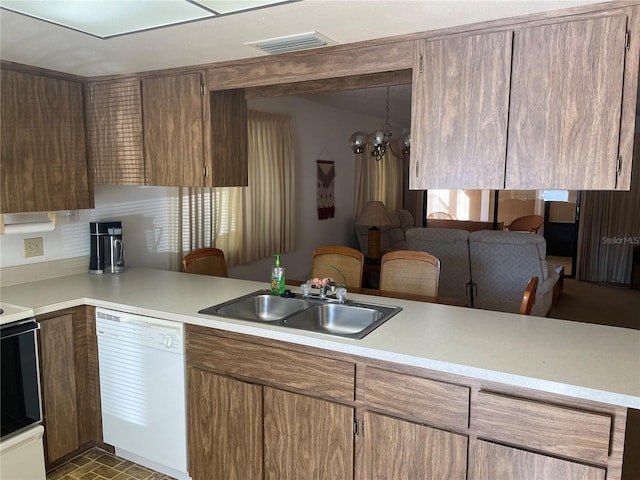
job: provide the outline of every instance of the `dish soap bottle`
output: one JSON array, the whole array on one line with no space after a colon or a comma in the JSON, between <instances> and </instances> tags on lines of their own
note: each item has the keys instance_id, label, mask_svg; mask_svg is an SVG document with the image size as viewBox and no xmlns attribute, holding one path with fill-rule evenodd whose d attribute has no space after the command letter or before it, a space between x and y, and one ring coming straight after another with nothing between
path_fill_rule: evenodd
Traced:
<instances>
[{"instance_id":1,"label":"dish soap bottle","mask_svg":"<svg viewBox=\"0 0 640 480\"><path fill-rule=\"evenodd\" d=\"M283 294L285 291L285 268L281 266L280 254L275 254L276 259L274 264L271 270L271 293L279 295Z\"/></svg>"}]
</instances>

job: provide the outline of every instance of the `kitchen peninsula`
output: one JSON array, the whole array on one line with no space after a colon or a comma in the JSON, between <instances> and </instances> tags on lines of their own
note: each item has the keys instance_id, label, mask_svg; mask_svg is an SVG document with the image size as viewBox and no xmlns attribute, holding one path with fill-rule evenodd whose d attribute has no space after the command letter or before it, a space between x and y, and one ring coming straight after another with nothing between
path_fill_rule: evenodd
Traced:
<instances>
[{"instance_id":1,"label":"kitchen peninsula","mask_svg":"<svg viewBox=\"0 0 640 480\"><path fill-rule=\"evenodd\" d=\"M325 478L375 478L371 472L395 473L400 466L385 461L392 455L413 458L410 472L447 472L448 478L500 478L493 469L509 465L514 476L523 468L533 479L537 468L559 472L557 478L624 478L622 467L628 409L640 410L640 331L598 325L351 294L350 298L401 306L403 310L361 340L350 339L198 314L198 310L268 287L265 283L146 269L133 269L117 276L80 274L5 287L1 290L2 301L29 307L44 322L57 312L86 306L108 308L187 324L188 395L191 474L194 480L215 469L224 473L238 453L228 452L223 462L216 462L216 442L206 443L210 424L230 435L246 427L210 420L208 392L234 392L243 399L236 404L248 408L252 401L260 406L260 414L223 417L225 422L243 421L258 416L248 443L229 437L229 444L251 449L240 453L237 462L268 479L309 469ZM313 438L311 458L299 450L306 437ZM322 438L326 434L328 445L345 447L324 456ZM447 459L443 464L429 459L439 451ZM294 449L289 457L270 448ZM394 442L380 440L394 434ZM305 424L301 432L294 426Z\"/></svg>"}]
</instances>

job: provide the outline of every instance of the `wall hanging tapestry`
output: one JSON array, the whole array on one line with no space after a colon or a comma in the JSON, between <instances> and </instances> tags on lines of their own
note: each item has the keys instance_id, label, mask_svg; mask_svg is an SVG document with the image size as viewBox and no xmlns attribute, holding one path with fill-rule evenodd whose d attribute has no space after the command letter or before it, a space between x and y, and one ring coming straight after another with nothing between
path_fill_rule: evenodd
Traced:
<instances>
[{"instance_id":1,"label":"wall hanging tapestry","mask_svg":"<svg viewBox=\"0 0 640 480\"><path fill-rule=\"evenodd\" d=\"M334 191L335 172L334 161L324 160L317 160L317 201L318 217L320 220L334 217L335 212Z\"/></svg>"}]
</instances>

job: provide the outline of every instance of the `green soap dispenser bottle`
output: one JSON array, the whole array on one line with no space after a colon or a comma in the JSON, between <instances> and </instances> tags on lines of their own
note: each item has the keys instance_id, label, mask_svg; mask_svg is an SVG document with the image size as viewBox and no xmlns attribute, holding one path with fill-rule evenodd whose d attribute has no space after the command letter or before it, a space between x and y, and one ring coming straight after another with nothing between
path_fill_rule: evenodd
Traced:
<instances>
[{"instance_id":1,"label":"green soap dispenser bottle","mask_svg":"<svg viewBox=\"0 0 640 480\"><path fill-rule=\"evenodd\" d=\"M280 254L273 254L276 258L275 263L271 270L271 293L279 295L283 294L285 291L285 268L281 266Z\"/></svg>"}]
</instances>

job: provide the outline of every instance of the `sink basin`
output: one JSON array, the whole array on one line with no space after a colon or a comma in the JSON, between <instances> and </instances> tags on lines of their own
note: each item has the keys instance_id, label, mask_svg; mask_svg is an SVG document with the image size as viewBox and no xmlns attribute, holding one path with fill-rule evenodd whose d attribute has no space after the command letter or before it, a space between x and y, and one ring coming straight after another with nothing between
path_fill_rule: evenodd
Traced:
<instances>
[{"instance_id":1,"label":"sink basin","mask_svg":"<svg viewBox=\"0 0 640 480\"><path fill-rule=\"evenodd\" d=\"M315 305L311 308L305 310L285 319L284 323L289 327L353 338L361 338L396 314L402 308L378 305L350 303L345 304L329 303Z\"/></svg>"},{"instance_id":2,"label":"sink basin","mask_svg":"<svg viewBox=\"0 0 640 480\"><path fill-rule=\"evenodd\" d=\"M357 339L362 338L397 313L403 309L399 307L350 301L343 304L337 303L333 300L314 297L282 297L270 294L269 290L261 290L199 311L198 313L206 314L235 319L266 323L315 332Z\"/></svg>"},{"instance_id":3,"label":"sink basin","mask_svg":"<svg viewBox=\"0 0 640 480\"><path fill-rule=\"evenodd\" d=\"M286 298L270 294L266 291L253 294L226 302L200 311L199 313L215 315L223 317L254 321L267 322L274 322L282 320L288 316L301 311L310 307L312 304L305 300L296 298Z\"/></svg>"}]
</instances>

